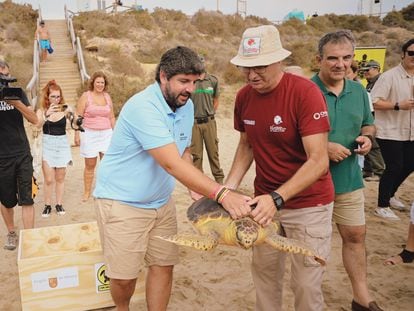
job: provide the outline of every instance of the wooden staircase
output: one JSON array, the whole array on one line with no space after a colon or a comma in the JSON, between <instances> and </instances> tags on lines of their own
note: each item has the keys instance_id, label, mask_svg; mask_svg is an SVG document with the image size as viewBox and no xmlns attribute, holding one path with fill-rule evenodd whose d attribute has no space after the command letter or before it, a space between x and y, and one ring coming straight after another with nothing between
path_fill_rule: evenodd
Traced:
<instances>
[{"instance_id":1,"label":"wooden staircase","mask_svg":"<svg viewBox=\"0 0 414 311\"><path fill-rule=\"evenodd\" d=\"M67 27L66 20L46 20L45 23L49 30L51 36L52 44L54 51L52 54L48 54L47 61L40 63L39 80L40 78L40 90L45 86L47 82L54 79L61 87L66 103L74 109L78 98L77 92L81 85L81 80L79 71L72 47Z\"/></svg>"}]
</instances>

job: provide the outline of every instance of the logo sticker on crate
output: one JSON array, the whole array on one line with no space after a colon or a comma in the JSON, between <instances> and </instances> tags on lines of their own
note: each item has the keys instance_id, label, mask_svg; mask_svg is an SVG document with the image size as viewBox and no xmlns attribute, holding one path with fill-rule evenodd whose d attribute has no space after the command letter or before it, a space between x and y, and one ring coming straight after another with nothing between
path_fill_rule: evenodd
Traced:
<instances>
[{"instance_id":1,"label":"logo sticker on crate","mask_svg":"<svg viewBox=\"0 0 414 311\"><path fill-rule=\"evenodd\" d=\"M95 265L96 287L96 292L99 293L105 292L109 291L110 287L109 279L105 274L106 269L106 265L103 263L98 263L96 264Z\"/></svg>"},{"instance_id":2,"label":"logo sticker on crate","mask_svg":"<svg viewBox=\"0 0 414 311\"><path fill-rule=\"evenodd\" d=\"M33 273L31 274L32 288L32 292L40 292L58 289L70 288L79 286L79 273L77 267L69 267L58 269L45 271Z\"/></svg>"}]
</instances>

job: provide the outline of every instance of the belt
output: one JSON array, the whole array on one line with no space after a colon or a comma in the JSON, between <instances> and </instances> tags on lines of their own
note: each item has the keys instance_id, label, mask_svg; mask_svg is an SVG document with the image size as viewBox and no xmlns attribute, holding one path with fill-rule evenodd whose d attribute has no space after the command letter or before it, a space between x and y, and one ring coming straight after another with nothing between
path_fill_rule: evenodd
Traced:
<instances>
[{"instance_id":1,"label":"belt","mask_svg":"<svg viewBox=\"0 0 414 311\"><path fill-rule=\"evenodd\" d=\"M195 122L198 124L208 123L210 121L208 120L213 120L215 119L214 115L210 116L202 117L197 117L195 118Z\"/></svg>"}]
</instances>

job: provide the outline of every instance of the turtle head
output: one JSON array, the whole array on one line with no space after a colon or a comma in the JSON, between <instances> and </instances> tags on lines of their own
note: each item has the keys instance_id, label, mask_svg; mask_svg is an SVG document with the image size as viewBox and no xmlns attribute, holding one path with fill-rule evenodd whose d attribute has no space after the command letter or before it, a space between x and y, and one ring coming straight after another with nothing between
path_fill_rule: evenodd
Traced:
<instances>
[{"instance_id":1,"label":"turtle head","mask_svg":"<svg viewBox=\"0 0 414 311\"><path fill-rule=\"evenodd\" d=\"M236 235L237 243L242 247L246 249L248 249L252 247L256 241L258 237L258 226L252 220L248 219L240 219L242 220L236 222L236 230L237 228Z\"/></svg>"}]
</instances>

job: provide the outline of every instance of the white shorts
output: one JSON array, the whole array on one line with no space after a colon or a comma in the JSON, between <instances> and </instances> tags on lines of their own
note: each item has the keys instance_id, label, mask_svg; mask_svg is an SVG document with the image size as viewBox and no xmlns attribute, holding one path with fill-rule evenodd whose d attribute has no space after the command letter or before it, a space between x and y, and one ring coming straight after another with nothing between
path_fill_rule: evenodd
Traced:
<instances>
[{"instance_id":1,"label":"white shorts","mask_svg":"<svg viewBox=\"0 0 414 311\"><path fill-rule=\"evenodd\" d=\"M85 128L85 132L80 132L80 156L87 158L93 158L97 157L100 153L104 153L107 151L112 135L113 129L98 130L94 130Z\"/></svg>"}]
</instances>

